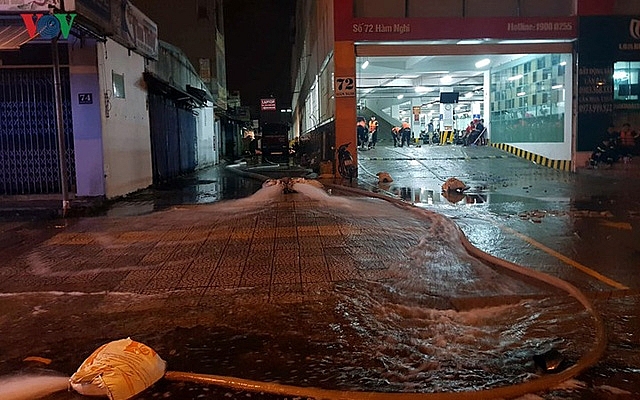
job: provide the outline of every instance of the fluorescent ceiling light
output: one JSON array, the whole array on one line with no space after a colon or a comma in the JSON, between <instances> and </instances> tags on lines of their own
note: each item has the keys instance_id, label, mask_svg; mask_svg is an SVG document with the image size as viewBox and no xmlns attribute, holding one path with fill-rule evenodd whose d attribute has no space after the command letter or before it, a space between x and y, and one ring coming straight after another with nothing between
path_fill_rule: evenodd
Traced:
<instances>
[{"instance_id":1,"label":"fluorescent ceiling light","mask_svg":"<svg viewBox=\"0 0 640 400\"><path fill-rule=\"evenodd\" d=\"M565 61L561 61L559 65L562 66L564 66L568 63Z\"/></svg>"},{"instance_id":2,"label":"fluorescent ceiling light","mask_svg":"<svg viewBox=\"0 0 640 400\"><path fill-rule=\"evenodd\" d=\"M361 69L365 69L369 66L369 62L368 60L364 60L366 61L362 64Z\"/></svg>"},{"instance_id":3,"label":"fluorescent ceiling light","mask_svg":"<svg viewBox=\"0 0 640 400\"><path fill-rule=\"evenodd\" d=\"M426 93L431 91L434 89L422 86L418 86L414 89L416 93Z\"/></svg>"},{"instance_id":4,"label":"fluorescent ceiling light","mask_svg":"<svg viewBox=\"0 0 640 400\"><path fill-rule=\"evenodd\" d=\"M510 40L502 40L497 43L500 44L531 44L552 43L564 43L572 40L565 40L543 39L512 39Z\"/></svg>"},{"instance_id":5,"label":"fluorescent ceiling light","mask_svg":"<svg viewBox=\"0 0 640 400\"><path fill-rule=\"evenodd\" d=\"M445 76L440 79L440 81L441 83L446 84L451 83L453 80L452 76L448 75Z\"/></svg>"},{"instance_id":6,"label":"fluorescent ceiling light","mask_svg":"<svg viewBox=\"0 0 640 400\"><path fill-rule=\"evenodd\" d=\"M520 97L526 95L526 92L518 92L516 95Z\"/></svg>"},{"instance_id":7,"label":"fluorescent ceiling light","mask_svg":"<svg viewBox=\"0 0 640 400\"><path fill-rule=\"evenodd\" d=\"M513 81L521 79L524 76L521 74L517 74L519 75L512 76L508 78L509 81Z\"/></svg>"},{"instance_id":8,"label":"fluorescent ceiling light","mask_svg":"<svg viewBox=\"0 0 640 400\"><path fill-rule=\"evenodd\" d=\"M563 88L563 85L561 84L557 84L559 85L553 85L551 88L555 90L555 89L559 89Z\"/></svg>"},{"instance_id":9,"label":"fluorescent ceiling light","mask_svg":"<svg viewBox=\"0 0 640 400\"><path fill-rule=\"evenodd\" d=\"M472 92L469 92L465 93L464 97L467 98L469 98L473 97L474 93Z\"/></svg>"},{"instance_id":10,"label":"fluorescent ceiling light","mask_svg":"<svg viewBox=\"0 0 640 400\"><path fill-rule=\"evenodd\" d=\"M403 94L399 94L397 97L398 100L400 100L404 98L404 95Z\"/></svg>"},{"instance_id":11,"label":"fluorescent ceiling light","mask_svg":"<svg viewBox=\"0 0 640 400\"><path fill-rule=\"evenodd\" d=\"M471 44L478 44L483 43L483 40L479 39L464 39L459 41L456 43L460 45Z\"/></svg>"},{"instance_id":12,"label":"fluorescent ceiling light","mask_svg":"<svg viewBox=\"0 0 640 400\"><path fill-rule=\"evenodd\" d=\"M475 63L475 67L477 68L481 68L486 66L490 64L491 62L491 60L487 58L480 60Z\"/></svg>"}]
</instances>

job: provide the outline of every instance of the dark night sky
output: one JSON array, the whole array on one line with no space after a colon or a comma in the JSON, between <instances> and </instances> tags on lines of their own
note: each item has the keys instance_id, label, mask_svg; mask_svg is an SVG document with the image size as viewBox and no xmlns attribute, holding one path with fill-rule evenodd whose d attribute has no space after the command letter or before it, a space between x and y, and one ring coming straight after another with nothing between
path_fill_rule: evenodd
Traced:
<instances>
[{"instance_id":1,"label":"dark night sky","mask_svg":"<svg viewBox=\"0 0 640 400\"><path fill-rule=\"evenodd\" d=\"M252 113L259 111L259 99L267 97L276 97L278 109L290 107L291 99L290 81L291 37L291 20L295 7L295 0L224 0L225 43L227 74L227 89L231 92L240 91L242 105L251 107Z\"/></svg>"}]
</instances>

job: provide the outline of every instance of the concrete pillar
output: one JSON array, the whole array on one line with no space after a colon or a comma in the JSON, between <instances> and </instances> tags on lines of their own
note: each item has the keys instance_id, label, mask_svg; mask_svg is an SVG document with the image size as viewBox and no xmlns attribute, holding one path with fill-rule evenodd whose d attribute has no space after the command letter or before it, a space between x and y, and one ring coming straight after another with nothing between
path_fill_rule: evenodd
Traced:
<instances>
[{"instance_id":1,"label":"concrete pillar","mask_svg":"<svg viewBox=\"0 0 640 400\"><path fill-rule=\"evenodd\" d=\"M335 68L334 79L336 93L335 100L335 135L334 152L341 144L350 143L348 149L352 155L357 166L356 108L355 81L356 74L355 71L356 65L355 44L351 41L338 41L334 43L334 64ZM345 80L352 79L353 90L344 86L340 89L339 84L345 84ZM334 170L337 174L337 165L334 165Z\"/></svg>"},{"instance_id":2,"label":"concrete pillar","mask_svg":"<svg viewBox=\"0 0 640 400\"><path fill-rule=\"evenodd\" d=\"M392 105L391 108L391 117L397 120L400 120L400 116L399 109L400 111L399 105Z\"/></svg>"}]
</instances>

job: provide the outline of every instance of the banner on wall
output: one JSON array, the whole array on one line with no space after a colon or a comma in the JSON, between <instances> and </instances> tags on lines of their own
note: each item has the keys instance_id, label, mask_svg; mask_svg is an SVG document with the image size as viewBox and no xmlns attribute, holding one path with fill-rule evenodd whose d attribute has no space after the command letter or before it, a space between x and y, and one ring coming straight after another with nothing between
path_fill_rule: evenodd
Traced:
<instances>
[{"instance_id":1,"label":"banner on wall","mask_svg":"<svg viewBox=\"0 0 640 400\"><path fill-rule=\"evenodd\" d=\"M621 121L615 121L617 112L632 110L638 102L614 101L614 63L621 61L640 61L640 17L624 16L590 16L580 18L580 32L578 46L579 60L578 71L578 94L577 99L578 121L578 133L576 147L578 151L592 151L599 142L609 124L620 125Z\"/></svg>"}]
</instances>

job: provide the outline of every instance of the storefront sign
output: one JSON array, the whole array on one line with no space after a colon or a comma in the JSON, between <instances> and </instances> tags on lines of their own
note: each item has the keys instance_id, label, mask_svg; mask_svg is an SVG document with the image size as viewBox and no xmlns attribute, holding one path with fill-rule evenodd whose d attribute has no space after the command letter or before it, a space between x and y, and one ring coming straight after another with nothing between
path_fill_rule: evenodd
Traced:
<instances>
[{"instance_id":1,"label":"storefront sign","mask_svg":"<svg viewBox=\"0 0 640 400\"><path fill-rule=\"evenodd\" d=\"M595 68L585 68L583 67L578 69L578 95L579 113L584 114L611 113L613 110L613 84L612 80L613 72L613 67Z\"/></svg>"},{"instance_id":2,"label":"storefront sign","mask_svg":"<svg viewBox=\"0 0 640 400\"><path fill-rule=\"evenodd\" d=\"M442 17L432 18L418 17L406 18L354 17L354 2L350 0L334 0L334 21L335 25L334 34L336 41L434 40L487 38L492 39L576 39L578 20L576 16L545 17Z\"/></svg>"},{"instance_id":3,"label":"storefront sign","mask_svg":"<svg viewBox=\"0 0 640 400\"><path fill-rule=\"evenodd\" d=\"M636 51L640 50L640 20L635 18L630 20L629 25L629 39L625 41L618 44L618 50L623 51Z\"/></svg>"},{"instance_id":4,"label":"storefront sign","mask_svg":"<svg viewBox=\"0 0 640 400\"><path fill-rule=\"evenodd\" d=\"M41 0L37 1L31 0L0 0L0 12L14 13L35 12L49 11L53 8L60 9L60 0Z\"/></svg>"},{"instance_id":5,"label":"storefront sign","mask_svg":"<svg viewBox=\"0 0 640 400\"><path fill-rule=\"evenodd\" d=\"M154 59L158 58L158 29L156 23L154 22L127 0L126 5L124 19L123 34L139 52Z\"/></svg>"},{"instance_id":6,"label":"storefront sign","mask_svg":"<svg viewBox=\"0 0 640 400\"><path fill-rule=\"evenodd\" d=\"M203 82L207 83L211 82L211 59L207 58L199 58L199 73L200 77L203 81Z\"/></svg>"},{"instance_id":7,"label":"storefront sign","mask_svg":"<svg viewBox=\"0 0 640 400\"><path fill-rule=\"evenodd\" d=\"M73 13L71 14L21 14L21 15L30 38L34 38L38 35L44 39L52 39L61 34L64 39L68 38L71 26L77 14Z\"/></svg>"},{"instance_id":8,"label":"storefront sign","mask_svg":"<svg viewBox=\"0 0 640 400\"><path fill-rule=\"evenodd\" d=\"M515 18L496 17L492 18L408 18L404 19L392 18L345 18L335 21L344 25L336 25L336 40L366 41L395 40L436 40L481 38L506 39L552 39L575 38L577 34L577 17L547 17Z\"/></svg>"},{"instance_id":9,"label":"storefront sign","mask_svg":"<svg viewBox=\"0 0 640 400\"><path fill-rule=\"evenodd\" d=\"M276 103L276 99L272 98L265 98L267 99L262 99L260 100L261 104L261 111L275 111L277 110Z\"/></svg>"}]
</instances>

